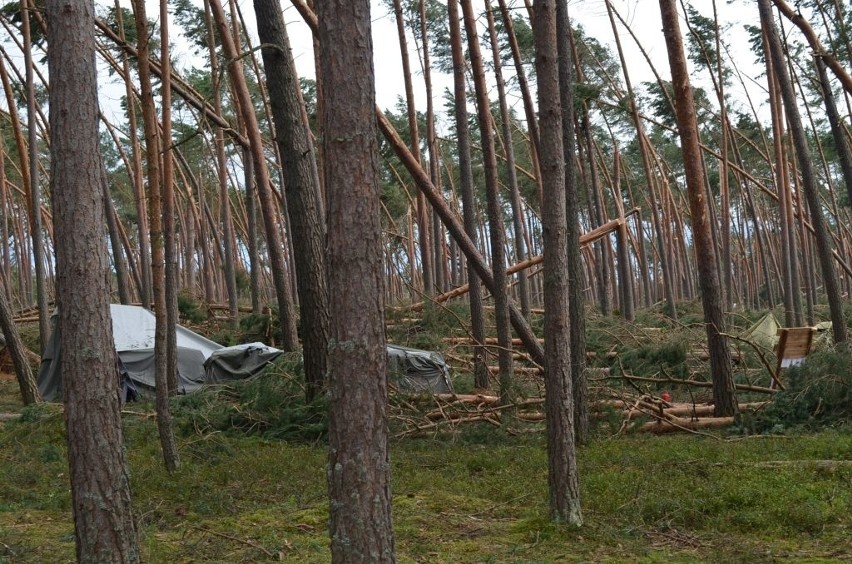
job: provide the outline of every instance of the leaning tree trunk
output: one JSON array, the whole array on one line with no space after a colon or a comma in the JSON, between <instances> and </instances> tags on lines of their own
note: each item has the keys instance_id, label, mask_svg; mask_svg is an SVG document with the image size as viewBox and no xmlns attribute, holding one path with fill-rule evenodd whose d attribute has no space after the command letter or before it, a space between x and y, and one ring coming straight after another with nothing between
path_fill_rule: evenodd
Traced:
<instances>
[{"instance_id":1,"label":"leaning tree trunk","mask_svg":"<svg viewBox=\"0 0 852 564\"><path fill-rule=\"evenodd\" d=\"M327 0L317 3L320 41L323 49L321 72L325 85L326 102L322 117L324 128L324 164L328 201L328 271L335 273L329 280L329 455L328 470L332 562L395 562L395 552L391 513L390 472L387 429L387 355L384 331L383 272L374 76L369 0Z\"/></svg>"},{"instance_id":2,"label":"leaning tree trunk","mask_svg":"<svg viewBox=\"0 0 852 564\"><path fill-rule=\"evenodd\" d=\"M165 282L165 262L162 226L160 148L150 71L148 27L144 0L134 0L133 4L138 42L138 70L140 85L140 102L142 109L147 157L149 214L154 307L156 320L154 339L157 425L165 464L168 471L174 471L179 465L179 459L168 401L169 395L167 373L167 310Z\"/></svg>"},{"instance_id":3,"label":"leaning tree trunk","mask_svg":"<svg viewBox=\"0 0 852 564\"><path fill-rule=\"evenodd\" d=\"M690 83L678 21L676 0L660 0L661 15L672 77L677 124L681 142L695 250L697 254L699 281L710 359L715 416L731 416L738 412L732 373L731 358L726 336L717 265L703 183L704 173L692 89Z\"/></svg>"},{"instance_id":4,"label":"leaning tree trunk","mask_svg":"<svg viewBox=\"0 0 852 564\"><path fill-rule=\"evenodd\" d=\"M4 274L0 269L0 337L4 337L0 343L0 351L4 346L8 349L14 368L24 405L30 405L40 400L39 393L35 378L26 355L26 350L13 319L12 311L7 298L7 280Z\"/></svg>"},{"instance_id":5,"label":"leaning tree trunk","mask_svg":"<svg viewBox=\"0 0 852 564\"><path fill-rule=\"evenodd\" d=\"M493 56L494 70L497 88L506 165L506 179L511 199L515 256L515 263L526 261L528 255L524 238L523 206L518 185L512 129L512 121L507 102L505 85L501 68L502 63L494 16L490 4L490 0L486 0L485 5L489 31L490 42ZM517 273L518 292L521 309L525 316L529 317L531 309L528 275L526 270L522 270Z\"/></svg>"},{"instance_id":6,"label":"leaning tree trunk","mask_svg":"<svg viewBox=\"0 0 852 564\"><path fill-rule=\"evenodd\" d=\"M476 20L470 0L461 0L464 24L466 31L477 104L477 112L482 146L488 221L494 286L492 290L495 307L495 319L499 350L498 359L501 403L509 404L513 375L513 364L507 284L505 248L505 232L499 198L496 157L489 101L483 63L476 26Z\"/></svg>"},{"instance_id":7,"label":"leaning tree trunk","mask_svg":"<svg viewBox=\"0 0 852 564\"><path fill-rule=\"evenodd\" d=\"M559 58L557 44L556 6L553 0L536 0L533 27L539 102L541 167L544 199L542 203L542 226L544 247L545 353L545 403L548 455L548 479L551 519L577 527L582 524L579 483L574 436L574 424L569 325L568 320L570 290L569 281L570 272L566 208L566 191L562 125L563 121L560 91Z\"/></svg>"},{"instance_id":8,"label":"leaning tree trunk","mask_svg":"<svg viewBox=\"0 0 852 564\"><path fill-rule=\"evenodd\" d=\"M464 56L458 9L458 0L448 0L450 36L453 66L455 117L460 182L461 186L464 224L466 232L473 244L477 245L477 225L471 156L469 117L467 109L467 92L465 76L466 63ZM474 387L482 389L489 388L489 374L486 361L484 312L480 279L469 260L466 260L468 275L471 324L472 335L474 339L473 356Z\"/></svg>"},{"instance_id":9,"label":"leaning tree trunk","mask_svg":"<svg viewBox=\"0 0 852 564\"><path fill-rule=\"evenodd\" d=\"M281 347L288 351L296 350L299 346L297 334L294 306L288 287L288 276L278 222L278 208L272 194L273 190L265 157L257 118L239 58L222 5L220 0L211 0L210 5L217 26L225 57L231 61L228 70L235 96L238 100L250 146L251 158L257 182L257 188L267 239L267 251L272 269L273 280L279 311L279 317L282 342Z\"/></svg>"},{"instance_id":10,"label":"leaning tree trunk","mask_svg":"<svg viewBox=\"0 0 852 564\"><path fill-rule=\"evenodd\" d=\"M303 102L298 78L282 13L277 0L254 0L258 30L277 139L282 161L284 181L289 207L300 308L301 333L303 342L304 370L309 402L321 392L325 378L328 337L328 295L324 252L326 235L324 210L310 130L303 118Z\"/></svg>"},{"instance_id":11,"label":"leaning tree trunk","mask_svg":"<svg viewBox=\"0 0 852 564\"><path fill-rule=\"evenodd\" d=\"M121 426L120 401L109 302L109 267L103 235L103 198L100 184L97 73L95 61L94 2L47 0L45 7L50 25L48 31L48 66L51 83L49 102L49 119L52 136L51 159L51 187L57 267L58 329L62 345L61 369L63 382L72 509L75 523L76 556L77 562L140 562L137 532L131 509L131 493Z\"/></svg>"},{"instance_id":12,"label":"leaning tree trunk","mask_svg":"<svg viewBox=\"0 0 852 564\"><path fill-rule=\"evenodd\" d=\"M48 341L50 331L45 268L44 243L41 214L41 201L39 181L39 149L38 145L36 104L30 26L30 5L28 0L22 0L22 29L24 41L25 76L26 86L29 163L29 198L33 261L35 268L37 306L39 315L39 334L44 347Z\"/></svg>"},{"instance_id":13,"label":"leaning tree trunk","mask_svg":"<svg viewBox=\"0 0 852 564\"><path fill-rule=\"evenodd\" d=\"M817 245L817 253L821 266L823 281L831 315L833 336L836 343L846 342L847 338L847 330L844 318L842 301L837 273L832 260L832 246L831 237L825 224L816 181L816 177L810 157L807 139L798 110L796 96L785 63L783 49L772 17L770 0L758 0L761 23L767 38L769 52L780 88L786 114L800 170L803 189L809 209Z\"/></svg>"},{"instance_id":14,"label":"leaning tree trunk","mask_svg":"<svg viewBox=\"0 0 852 564\"><path fill-rule=\"evenodd\" d=\"M558 0L556 4L557 46L559 53L559 90L561 105L563 164L564 168L566 229L568 260L568 288L572 390L574 407L574 431L577 442L583 444L589 440L589 428L588 383L586 377L586 347L584 299L584 276L580 242L580 217L575 168L575 152L574 103L573 89L575 83L573 53L570 43L571 26L564 0Z\"/></svg>"},{"instance_id":15,"label":"leaning tree trunk","mask_svg":"<svg viewBox=\"0 0 852 564\"><path fill-rule=\"evenodd\" d=\"M849 203L852 205L852 151L844 128L844 124L836 106L834 94L831 87L826 70L826 66L821 56L815 55L815 62L819 75L826 112L832 133L840 165Z\"/></svg>"}]
</instances>

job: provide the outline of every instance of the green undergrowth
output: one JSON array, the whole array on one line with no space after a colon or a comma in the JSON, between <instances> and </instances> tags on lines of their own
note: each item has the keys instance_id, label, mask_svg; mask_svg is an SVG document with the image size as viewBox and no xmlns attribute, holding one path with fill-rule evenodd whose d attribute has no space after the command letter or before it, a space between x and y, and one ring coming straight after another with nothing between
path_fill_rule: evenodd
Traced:
<instances>
[{"instance_id":1,"label":"green undergrowth","mask_svg":"<svg viewBox=\"0 0 852 564\"><path fill-rule=\"evenodd\" d=\"M852 556L852 463L852 435L846 430L828 430L817 434L723 439L698 436L597 436L578 453L585 525L577 530L548 520L546 445L541 433L509 435L491 427L470 425L452 439L409 439L391 441L394 528L399 562L699 561L840 560ZM135 511L145 562L328 562L325 445L279 440L201 427L175 406L181 467L171 475L163 470L155 422L137 408L123 417ZM0 562L71 562L75 558L62 415L58 405L24 410L24 419L0 426Z\"/></svg>"}]
</instances>

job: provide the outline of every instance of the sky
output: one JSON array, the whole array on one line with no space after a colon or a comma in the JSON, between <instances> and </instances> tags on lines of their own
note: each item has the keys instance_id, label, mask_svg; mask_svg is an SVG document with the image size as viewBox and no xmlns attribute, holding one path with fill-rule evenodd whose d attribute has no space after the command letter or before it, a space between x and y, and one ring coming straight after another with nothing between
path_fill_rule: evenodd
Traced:
<instances>
[{"instance_id":1,"label":"sky","mask_svg":"<svg viewBox=\"0 0 852 564\"><path fill-rule=\"evenodd\" d=\"M373 0L371 11L374 43L377 102L381 108L393 108L404 91L401 62L395 20L380 0ZM735 55L736 64L756 82L749 82L749 91L756 104L765 103L765 96L758 81L762 70L754 64L755 57L749 50L743 23L757 24L758 15L754 3L744 0L715 0L722 26L729 25L725 38ZM631 27L660 75L665 79L669 77L668 64L660 19L658 2L654 0L613 0L612 4ZM573 25L582 25L586 33L615 50L613 34L603 0L568 0L569 12ZM314 62L310 30L288 0L280 0L299 75L310 78L314 77ZM655 80L650 68L631 37L619 24L619 31L633 84ZM123 88L104 84L102 104L107 115L119 116L115 102L124 94ZM434 93L436 110L441 110L444 88L452 88L451 76L433 72ZM257 41L254 29L254 13L251 0L237 0L256 45ZM187 47L177 39L174 52L179 58L179 64L201 66L201 61L193 59ZM419 71L414 78L417 108L424 111L426 102L422 75ZM692 4L705 16L712 17L713 0L692 0ZM694 84L710 89L709 80L699 72L693 72ZM157 0L148 0L148 16L154 18L159 12ZM474 0L474 9L480 12L485 4L480 0ZM733 85L731 94L742 99L739 86ZM524 9L522 0L508 0L520 9ZM409 36L408 45L410 51L414 49L415 42ZM412 67L417 68L416 55L412 53ZM687 31L681 18L681 32ZM121 0L123 5L129 6L129 0ZM201 7L202 0L192 0Z\"/></svg>"}]
</instances>

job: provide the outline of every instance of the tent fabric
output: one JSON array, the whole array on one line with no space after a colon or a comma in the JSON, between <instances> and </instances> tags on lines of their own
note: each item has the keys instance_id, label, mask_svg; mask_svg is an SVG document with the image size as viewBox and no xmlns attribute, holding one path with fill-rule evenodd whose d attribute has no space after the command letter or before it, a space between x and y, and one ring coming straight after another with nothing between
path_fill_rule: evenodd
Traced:
<instances>
[{"instance_id":1,"label":"tent fabric","mask_svg":"<svg viewBox=\"0 0 852 564\"><path fill-rule=\"evenodd\" d=\"M742 338L750 341L770 351L777 345L779 338L777 333L781 326L774 314L770 312L765 315L742 334Z\"/></svg>"},{"instance_id":2,"label":"tent fabric","mask_svg":"<svg viewBox=\"0 0 852 564\"><path fill-rule=\"evenodd\" d=\"M213 384L222 383L249 378L260 373L269 365L284 353L280 350L261 343L252 343L217 349L204 362L204 367L207 383Z\"/></svg>"},{"instance_id":3,"label":"tent fabric","mask_svg":"<svg viewBox=\"0 0 852 564\"><path fill-rule=\"evenodd\" d=\"M408 391L438 393L452 393L453 389L450 379L450 370L442 355L436 352L422 350L388 344L388 381L399 389Z\"/></svg>"},{"instance_id":4,"label":"tent fabric","mask_svg":"<svg viewBox=\"0 0 852 564\"><path fill-rule=\"evenodd\" d=\"M177 346L178 393L188 394L207 384L223 383L249 378L258 374L284 352L258 342L228 347L224 347L179 325L176 330ZM155 393L154 340L155 318L151 312L140 307L112 304L111 309L117 366L122 378L121 385L123 400L135 394L152 397ZM387 345L389 383L402 390L435 393L451 393L450 370L442 356L438 353L393 345ZM60 341L54 312L53 320L54 330L44 350L38 377L38 386L42 398L48 401L60 401L62 397L60 365Z\"/></svg>"},{"instance_id":5,"label":"tent fabric","mask_svg":"<svg viewBox=\"0 0 852 564\"><path fill-rule=\"evenodd\" d=\"M110 304L116 354L126 370L130 382L121 382L124 390L134 388L144 395L153 395L155 390L154 347L155 315L150 311L138 306ZM205 383L203 362L215 351L224 347L181 326L176 327L178 378L178 393L190 393ZM62 398L59 337L56 322L57 312L52 315L54 330L44 350L38 376L38 386L42 398L48 401L58 401Z\"/></svg>"}]
</instances>

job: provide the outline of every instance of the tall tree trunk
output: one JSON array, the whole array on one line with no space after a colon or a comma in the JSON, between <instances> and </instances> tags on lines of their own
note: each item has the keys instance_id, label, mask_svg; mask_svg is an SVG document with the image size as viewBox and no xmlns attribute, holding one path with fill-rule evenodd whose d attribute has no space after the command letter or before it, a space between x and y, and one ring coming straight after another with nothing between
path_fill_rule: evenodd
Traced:
<instances>
[{"instance_id":1,"label":"tall tree trunk","mask_svg":"<svg viewBox=\"0 0 852 564\"><path fill-rule=\"evenodd\" d=\"M165 280L165 262L162 223L161 192L160 143L150 72L148 27L144 0L134 0L133 4L138 44L138 70L140 85L140 102L143 114L147 158L149 214L154 307L155 311L155 330L154 339L157 425L165 464L168 471L174 470L180 465L168 401L169 396L167 370L167 310Z\"/></svg>"},{"instance_id":2,"label":"tall tree trunk","mask_svg":"<svg viewBox=\"0 0 852 564\"><path fill-rule=\"evenodd\" d=\"M528 257L524 237L523 206L518 185L512 129L512 123L507 101L505 85L501 68L502 62L494 17L489 0L485 4L494 66L501 120L501 128L505 153L506 179L511 199L515 256L515 263L524 262ZM522 313L529 318L531 308L528 275L526 270L522 270L517 273L518 293Z\"/></svg>"},{"instance_id":3,"label":"tall tree trunk","mask_svg":"<svg viewBox=\"0 0 852 564\"><path fill-rule=\"evenodd\" d=\"M66 419L72 507L75 525L76 557L78 562L140 562L137 534L131 508L131 494L122 434L117 372L109 304L108 261L103 238L103 204L99 160L97 71L95 62L94 3L90 1L48 0L45 6L50 25L48 31L48 68L51 81L49 117L52 136L51 159L51 187L57 266L58 329L63 352L61 361Z\"/></svg>"},{"instance_id":4,"label":"tall tree trunk","mask_svg":"<svg viewBox=\"0 0 852 564\"><path fill-rule=\"evenodd\" d=\"M36 289L36 299L39 316L38 324L41 343L45 346L49 339L50 330L45 270L44 241L41 213L41 200L39 180L39 153L37 131L37 118L31 36L30 31L30 0L21 0L22 16L22 34L23 32L26 85L28 141L29 159L29 198L33 261L35 267Z\"/></svg>"},{"instance_id":5,"label":"tall tree trunk","mask_svg":"<svg viewBox=\"0 0 852 564\"><path fill-rule=\"evenodd\" d=\"M769 0L758 0L761 23L767 38L769 52L780 88L788 123L794 144L805 196L809 209L817 245L817 253L821 266L823 281L831 315L833 336L836 343L841 343L847 341L847 330L843 313L843 306L837 273L832 260L832 246L831 237L825 225L814 172L810 157L807 139L798 110L796 96L785 63L782 46L773 20Z\"/></svg>"},{"instance_id":6,"label":"tall tree trunk","mask_svg":"<svg viewBox=\"0 0 852 564\"><path fill-rule=\"evenodd\" d=\"M563 122L560 91L559 57L557 47L557 23L555 2L551 0L536 0L533 27L538 88L541 171L545 199L542 203L542 225L544 248L545 317L545 402L548 454L548 479L551 519L579 527L582 523L578 474L574 438L574 404L572 386L569 323L570 296L569 277L570 268L567 230L565 169L562 126Z\"/></svg>"},{"instance_id":7,"label":"tall tree trunk","mask_svg":"<svg viewBox=\"0 0 852 564\"><path fill-rule=\"evenodd\" d=\"M704 200L703 178L704 174L693 96L684 55L683 42L679 27L676 0L660 0L661 15L671 71L677 122L683 156L695 250L698 258L699 283L709 349L715 416L732 416L738 411L733 380L730 352L725 334L725 323L723 315L715 250L713 244L707 204Z\"/></svg>"},{"instance_id":8,"label":"tall tree trunk","mask_svg":"<svg viewBox=\"0 0 852 564\"><path fill-rule=\"evenodd\" d=\"M849 140L845 132L845 126L837 109L833 92L828 77L825 64L821 56L815 55L815 61L820 81L825 107L840 165L849 203L852 205L852 149L849 144Z\"/></svg>"},{"instance_id":9,"label":"tall tree trunk","mask_svg":"<svg viewBox=\"0 0 852 564\"><path fill-rule=\"evenodd\" d=\"M133 165L131 176L136 206L137 218L137 230L139 261L141 272L140 300L142 307L150 309L152 302L152 280L150 246L150 235L148 221L148 215L143 176L141 152L137 133L138 129L135 96L130 79L130 67L127 53L122 53L122 62L124 74L127 78L126 83L126 95L129 133ZM121 8L116 0L115 5L115 11L121 40L125 42L124 27Z\"/></svg>"},{"instance_id":10,"label":"tall tree trunk","mask_svg":"<svg viewBox=\"0 0 852 564\"><path fill-rule=\"evenodd\" d=\"M299 347L293 301L288 288L288 276L278 222L278 207L273 197L271 182L265 158L257 119L233 39L220 0L211 0L210 4L219 33L225 57L230 61L228 69L235 95L238 100L242 116L250 143L251 158L257 182L257 190L266 231L267 251L272 268L273 281L278 305L281 336L282 341L281 346L284 350L293 351Z\"/></svg>"},{"instance_id":11,"label":"tall tree trunk","mask_svg":"<svg viewBox=\"0 0 852 564\"><path fill-rule=\"evenodd\" d=\"M577 443L584 444L589 438L588 383L586 377L586 337L583 265L579 238L581 233L579 205L575 170L576 164L575 145L576 135L574 125L574 62L570 39L571 27L565 0L557 0L556 5L557 46L559 58L559 93L561 104L561 127L565 191L565 214L567 247L568 305L570 352L574 421L574 431Z\"/></svg>"},{"instance_id":12,"label":"tall tree trunk","mask_svg":"<svg viewBox=\"0 0 852 564\"><path fill-rule=\"evenodd\" d=\"M238 301L233 243L234 239L225 148L225 133L222 128L217 128L215 140L219 202L223 239L224 270L225 284L227 291L229 320L233 327L237 327ZM216 113L222 114L220 75L218 57L215 47L215 34L209 2L205 2L205 18L207 34L207 41L210 60L213 91L213 103ZM247 195L251 190L251 185L247 182L246 187ZM259 264L252 263L252 268L260 268Z\"/></svg>"},{"instance_id":13,"label":"tall tree trunk","mask_svg":"<svg viewBox=\"0 0 852 564\"><path fill-rule=\"evenodd\" d=\"M104 201L105 215L113 258L113 260L120 303L127 305L131 303L131 296L126 261L125 263L124 252L118 230L117 220L110 193L108 181L102 158L99 163L99 173Z\"/></svg>"},{"instance_id":14,"label":"tall tree trunk","mask_svg":"<svg viewBox=\"0 0 852 564\"><path fill-rule=\"evenodd\" d=\"M416 157L419 163L421 160L419 129L417 118L412 77L405 30L405 23L401 0L394 0L393 3L398 36L399 40L404 82L411 151ZM434 282L433 257L431 249L431 238L429 230L429 210L423 192L418 192L416 199L416 213L418 229L418 239L420 247L422 284L421 288L426 295L434 294ZM414 280L414 274L412 270L412 280ZM412 260L412 269L414 265Z\"/></svg>"},{"instance_id":15,"label":"tall tree trunk","mask_svg":"<svg viewBox=\"0 0 852 564\"><path fill-rule=\"evenodd\" d=\"M304 369L309 402L321 392L325 378L328 337L328 294L324 254L326 238L324 205L322 200L310 131L303 117L303 101L282 13L277 0L254 0L259 36L271 105L282 162L284 181L289 206L300 309L301 332L303 343Z\"/></svg>"},{"instance_id":16,"label":"tall tree trunk","mask_svg":"<svg viewBox=\"0 0 852 564\"><path fill-rule=\"evenodd\" d=\"M174 165L172 151L171 132L172 128L171 107L172 94L171 89L171 72L168 4L167 0L160 0L161 94L162 117L161 130L162 180L161 185L164 257L164 273L163 282L165 289L166 359L165 363L166 379L169 395L173 395L177 392L178 378L176 332L178 321L177 294L178 282L178 267L176 253L175 220Z\"/></svg>"},{"instance_id":17,"label":"tall tree trunk","mask_svg":"<svg viewBox=\"0 0 852 564\"><path fill-rule=\"evenodd\" d=\"M483 62L476 25L476 20L470 0L461 0L464 24L467 37L477 103L477 112L482 146L490 244L494 285L492 292L495 305L495 319L499 350L498 357L501 403L507 404L511 402L511 390L513 375L513 364L508 302L505 248L505 232L499 198L496 157L488 94Z\"/></svg>"},{"instance_id":18,"label":"tall tree trunk","mask_svg":"<svg viewBox=\"0 0 852 564\"><path fill-rule=\"evenodd\" d=\"M449 20L453 67L455 120L457 139L459 166L465 229L473 244L477 245L476 216L470 142L469 118L467 108L467 91L465 77L466 62L464 56L457 0L448 0ZM471 316L472 335L476 343L473 349L474 386L481 389L489 388L489 374L486 361L484 312L481 287L478 275L468 260L466 260L470 290L469 297Z\"/></svg>"},{"instance_id":19,"label":"tall tree trunk","mask_svg":"<svg viewBox=\"0 0 852 564\"><path fill-rule=\"evenodd\" d=\"M372 39L369 0L330 0L317 3L320 42L323 47L321 72L325 83L326 104L322 117L326 135L324 139L324 163L328 202L328 270L335 275L329 279L329 481L331 549L333 562L395 562L395 552L391 513L390 474L387 429L387 354L385 342L378 162Z\"/></svg>"}]
</instances>

